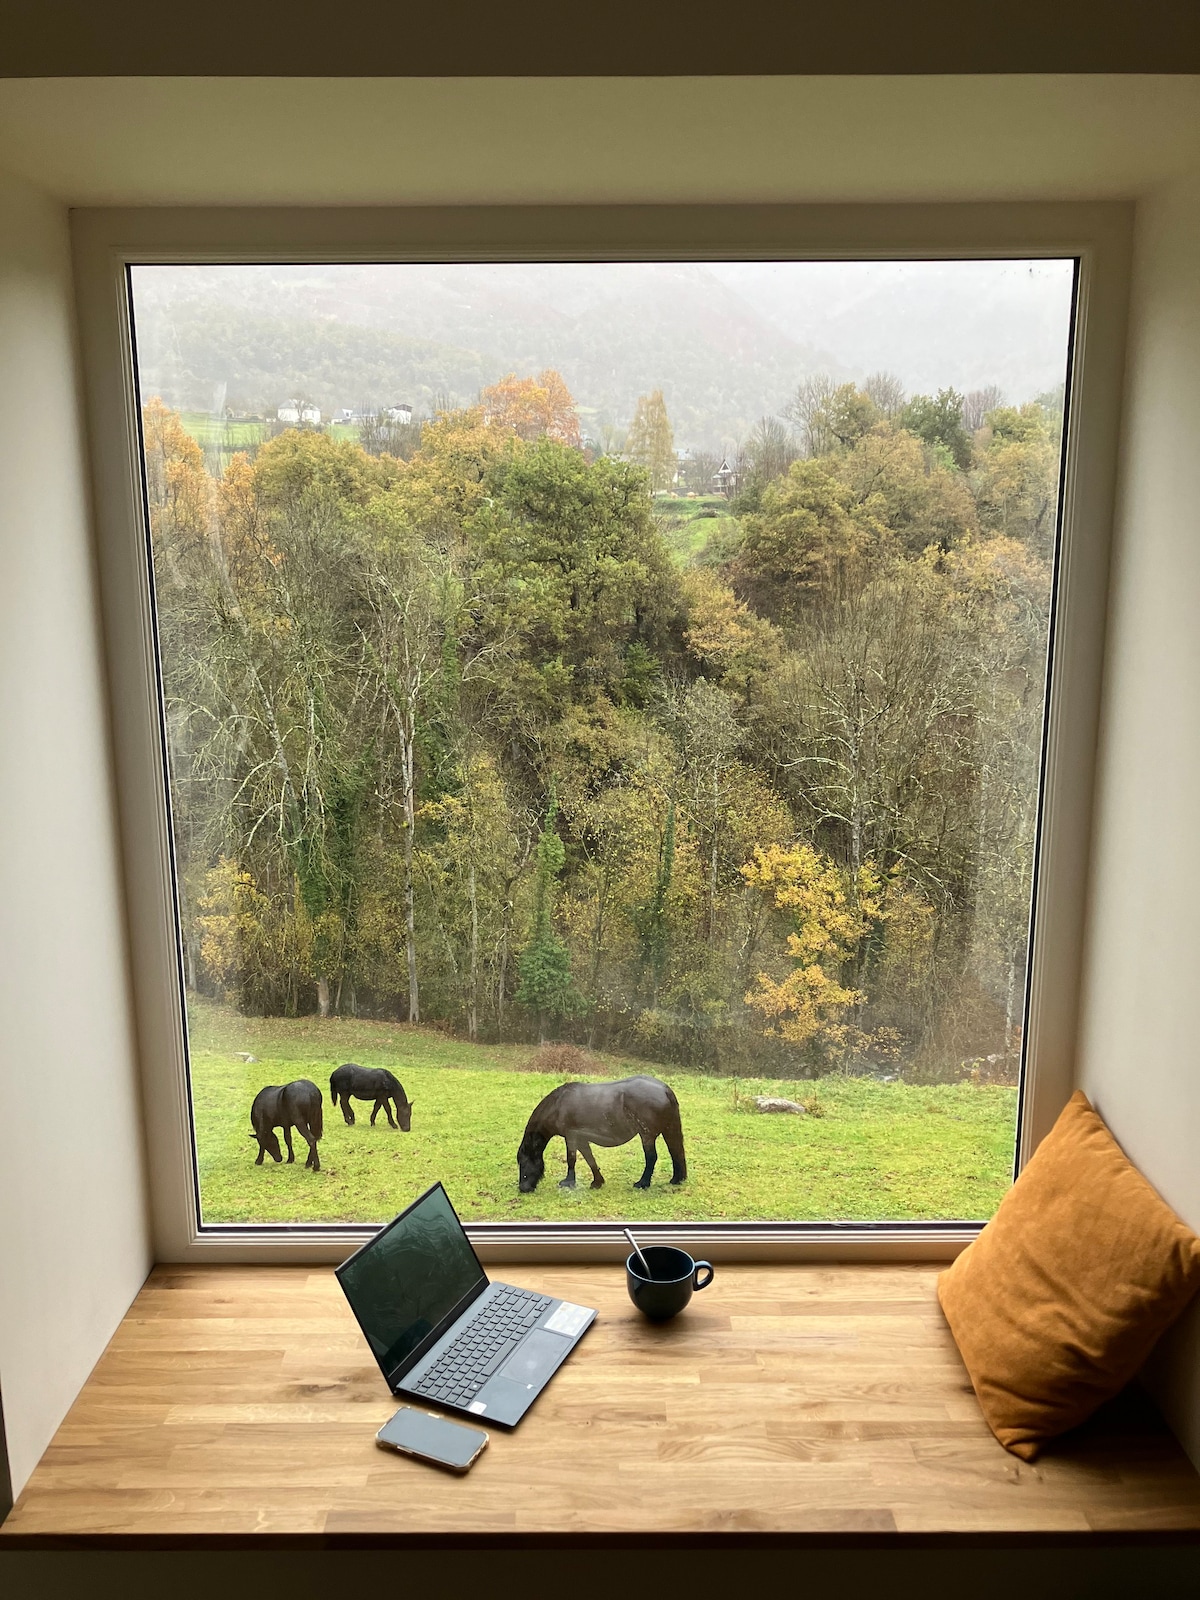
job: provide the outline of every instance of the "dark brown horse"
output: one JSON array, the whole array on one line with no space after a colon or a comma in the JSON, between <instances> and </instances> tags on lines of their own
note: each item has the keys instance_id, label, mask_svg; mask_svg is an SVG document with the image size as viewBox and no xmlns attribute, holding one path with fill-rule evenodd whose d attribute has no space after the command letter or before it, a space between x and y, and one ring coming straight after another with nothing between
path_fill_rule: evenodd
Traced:
<instances>
[{"instance_id":1,"label":"dark brown horse","mask_svg":"<svg viewBox=\"0 0 1200 1600\"><path fill-rule=\"evenodd\" d=\"M288 1154L287 1161L292 1164L295 1159L291 1132L293 1125L308 1144L309 1152L305 1167L320 1171L317 1144L323 1134L322 1096L318 1086L310 1080L294 1080L285 1086L266 1086L258 1092L251 1106L252 1138L258 1139L259 1151L255 1164L262 1165L265 1154L270 1154L275 1162L282 1162L282 1157L275 1128L283 1129Z\"/></svg>"},{"instance_id":2,"label":"dark brown horse","mask_svg":"<svg viewBox=\"0 0 1200 1600\"><path fill-rule=\"evenodd\" d=\"M661 1133L673 1162L672 1184L682 1183L688 1175L677 1096L667 1084L647 1075L607 1083L567 1083L555 1089L540 1102L529 1119L518 1152L519 1188L524 1194L534 1191L544 1175L544 1150L551 1137L564 1137L568 1174L559 1187L575 1188L576 1153L581 1153L593 1175L593 1189L605 1183L590 1146L616 1147L640 1136L645 1154L645 1169L634 1187L649 1188L657 1157L657 1138Z\"/></svg>"},{"instance_id":3,"label":"dark brown horse","mask_svg":"<svg viewBox=\"0 0 1200 1600\"><path fill-rule=\"evenodd\" d=\"M373 1126L381 1108L386 1112L389 1127L398 1126L391 1113L394 1105L400 1131L410 1132L412 1103L407 1099L403 1086L389 1070L381 1068L366 1068L354 1063L346 1063L333 1070L329 1085L332 1104L336 1108L340 1100L346 1125L355 1125L355 1115L351 1105L351 1098L375 1101L369 1122Z\"/></svg>"}]
</instances>

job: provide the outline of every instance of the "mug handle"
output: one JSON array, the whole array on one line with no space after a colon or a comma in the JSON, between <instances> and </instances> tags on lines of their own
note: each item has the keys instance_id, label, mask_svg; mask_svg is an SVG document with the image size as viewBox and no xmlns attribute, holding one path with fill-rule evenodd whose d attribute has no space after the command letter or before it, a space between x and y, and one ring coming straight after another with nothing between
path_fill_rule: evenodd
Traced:
<instances>
[{"instance_id":1,"label":"mug handle","mask_svg":"<svg viewBox=\"0 0 1200 1600\"><path fill-rule=\"evenodd\" d=\"M695 1264L694 1280L694 1289L698 1291L705 1288L712 1282L714 1275L714 1269L708 1261L700 1261ZM700 1276L702 1269L707 1269L707 1275L702 1282Z\"/></svg>"}]
</instances>

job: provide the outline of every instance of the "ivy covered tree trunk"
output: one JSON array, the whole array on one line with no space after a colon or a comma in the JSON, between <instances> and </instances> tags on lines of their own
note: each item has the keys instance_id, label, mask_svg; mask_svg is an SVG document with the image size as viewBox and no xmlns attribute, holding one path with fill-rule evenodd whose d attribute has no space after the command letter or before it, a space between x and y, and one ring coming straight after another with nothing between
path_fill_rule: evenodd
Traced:
<instances>
[{"instance_id":1,"label":"ivy covered tree trunk","mask_svg":"<svg viewBox=\"0 0 1200 1600\"><path fill-rule=\"evenodd\" d=\"M552 785L549 808L536 851L535 908L530 940L523 950L518 964L521 980L515 999L535 1015L539 1042L544 1042L547 1018L568 1016L580 1009L580 999L572 982L569 953L565 944L554 931L552 921L554 890L565 861L565 848L556 831L557 799Z\"/></svg>"},{"instance_id":2,"label":"ivy covered tree trunk","mask_svg":"<svg viewBox=\"0 0 1200 1600\"><path fill-rule=\"evenodd\" d=\"M468 1036L473 1042L478 1036L479 966L479 924L476 867L473 861L469 869L470 943L468 1022Z\"/></svg>"},{"instance_id":3,"label":"ivy covered tree trunk","mask_svg":"<svg viewBox=\"0 0 1200 1600\"><path fill-rule=\"evenodd\" d=\"M410 720L404 728L403 779L404 830L403 837L405 934L408 995L408 1022L416 1025L420 1020L420 1008L417 963L413 871L415 810L414 731Z\"/></svg>"},{"instance_id":4,"label":"ivy covered tree trunk","mask_svg":"<svg viewBox=\"0 0 1200 1600\"><path fill-rule=\"evenodd\" d=\"M675 860L676 820L675 804L672 799L668 803L663 839L653 894L649 903L641 914L639 931L642 950L643 967L649 980L650 1003L656 1007L667 968L669 933L665 904L673 881Z\"/></svg>"}]
</instances>

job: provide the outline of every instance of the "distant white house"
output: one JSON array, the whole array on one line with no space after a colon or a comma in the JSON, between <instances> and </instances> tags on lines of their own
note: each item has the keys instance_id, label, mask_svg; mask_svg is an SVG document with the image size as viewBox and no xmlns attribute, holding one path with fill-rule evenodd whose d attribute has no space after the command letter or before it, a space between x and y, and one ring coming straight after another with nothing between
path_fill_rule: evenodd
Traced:
<instances>
[{"instance_id":1,"label":"distant white house","mask_svg":"<svg viewBox=\"0 0 1200 1600\"><path fill-rule=\"evenodd\" d=\"M331 421L341 424L352 424L358 420L358 414L350 408L340 408L332 414Z\"/></svg>"},{"instance_id":2,"label":"distant white house","mask_svg":"<svg viewBox=\"0 0 1200 1600\"><path fill-rule=\"evenodd\" d=\"M294 399L277 409L277 420L282 423L293 425L305 424L317 426L321 421L321 413L318 408L302 401Z\"/></svg>"},{"instance_id":3,"label":"distant white house","mask_svg":"<svg viewBox=\"0 0 1200 1600\"><path fill-rule=\"evenodd\" d=\"M386 413L389 421L405 425L411 424L413 413L413 407L406 403L386 407Z\"/></svg>"}]
</instances>

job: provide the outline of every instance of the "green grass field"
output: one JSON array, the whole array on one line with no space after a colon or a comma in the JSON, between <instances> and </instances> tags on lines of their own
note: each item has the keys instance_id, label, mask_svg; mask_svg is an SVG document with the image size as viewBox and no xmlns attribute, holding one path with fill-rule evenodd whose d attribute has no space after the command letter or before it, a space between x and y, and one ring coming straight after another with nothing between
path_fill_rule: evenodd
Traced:
<instances>
[{"instance_id":1,"label":"green grass field","mask_svg":"<svg viewBox=\"0 0 1200 1600\"><path fill-rule=\"evenodd\" d=\"M268 425L263 422L229 420L201 412L183 412L179 418L184 428L201 446L217 446L233 452L262 442L268 435Z\"/></svg>"},{"instance_id":2,"label":"green grass field","mask_svg":"<svg viewBox=\"0 0 1200 1600\"><path fill-rule=\"evenodd\" d=\"M203 1216L207 1223L259 1221L379 1221L390 1217L436 1179L442 1181L466 1220L710 1219L977 1219L990 1217L1010 1181L1016 1109L1015 1089L964 1084L929 1087L838 1077L797 1083L697 1076L616 1057L604 1058L613 1078L648 1070L670 1082L680 1101L689 1166L688 1183L669 1188L670 1162L663 1149L650 1191L631 1187L643 1168L640 1142L597 1154L607 1185L594 1193L581 1160L575 1192L557 1188L565 1167L561 1140L547 1149L546 1176L535 1195L518 1194L515 1154L529 1111L560 1079L523 1069L533 1052L526 1046L474 1046L435 1031L398 1024L332 1019L258 1019L194 998L189 1007L192 1071ZM259 1087L310 1077L321 1087L326 1113L319 1174L306 1171L302 1139L295 1165L255 1164L248 1109ZM328 1102L328 1076L346 1060L393 1069L414 1105L410 1134L369 1123L370 1105L356 1101L356 1126L348 1127ZM820 1115L764 1115L746 1107L746 1097L764 1092L814 1102ZM250 1065L236 1058L239 1051L258 1057Z\"/></svg>"},{"instance_id":3,"label":"green grass field","mask_svg":"<svg viewBox=\"0 0 1200 1600\"><path fill-rule=\"evenodd\" d=\"M710 540L727 531L735 520L728 515L728 502L723 496L715 495L690 499L684 496L656 496L653 509L664 541L679 565L687 566L696 560Z\"/></svg>"},{"instance_id":4,"label":"green grass field","mask_svg":"<svg viewBox=\"0 0 1200 1600\"><path fill-rule=\"evenodd\" d=\"M201 446L216 447L229 454L252 448L270 438L271 422L227 419L202 412L183 412L179 415L183 427ZM357 441L360 432L355 424L337 423L326 423L325 430L333 439L341 441Z\"/></svg>"}]
</instances>

